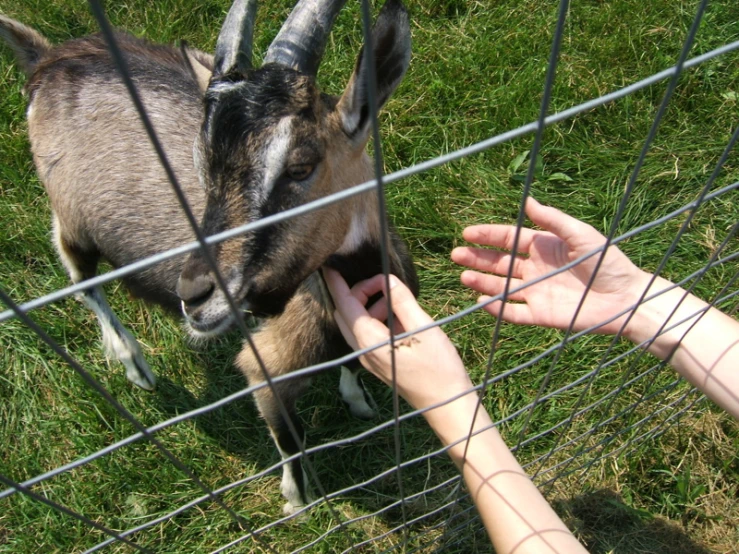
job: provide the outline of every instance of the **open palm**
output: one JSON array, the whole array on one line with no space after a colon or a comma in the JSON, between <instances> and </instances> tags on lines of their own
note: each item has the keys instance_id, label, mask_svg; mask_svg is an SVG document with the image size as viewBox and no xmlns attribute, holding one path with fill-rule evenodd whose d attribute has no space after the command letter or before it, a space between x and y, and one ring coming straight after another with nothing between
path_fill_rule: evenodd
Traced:
<instances>
[{"instance_id":1,"label":"open palm","mask_svg":"<svg viewBox=\"0 0 739 554\"><path fill-rule=\"evenodd\" d=\"M482 301L503 293L508 272L513 259L513 270L509 290L514 290L579 258L600 248L605 242L605 237L592 227L550 207L545 207L529 197L525 212L534 223L545 230L521 229L516 259L511 256L516 227L507 225L477 225L466 228L462 236L471 243L502 249L498 250L473 247L458 247L452 253L452 261L475 270L462 272L461 279L463 284L483 294ZM570 324L601 254L598 253L573 267L510 295L503 311L500 300L489 304L485 309L493 315L509 322L563 328L567 328ZM607 320L637 302L650 277L638 268L617 247L611 246L608 251L574 324L575 331L601 325L595 332L613 334L619 331L624 321L624 316L604 325Z\"/></svg>"}]
</instances>

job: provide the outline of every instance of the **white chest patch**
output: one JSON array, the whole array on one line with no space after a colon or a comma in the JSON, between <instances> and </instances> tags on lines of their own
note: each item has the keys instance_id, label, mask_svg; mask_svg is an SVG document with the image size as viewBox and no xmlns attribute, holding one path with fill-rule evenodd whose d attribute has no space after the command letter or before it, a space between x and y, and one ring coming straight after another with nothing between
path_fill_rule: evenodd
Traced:
<instances>
[{"instance_id":1,"label":"white chest patch","mask_svg":"<svg viewBox=\"0 0 739 554\"><path fill-rule=\"evenodd\" d=\"M368 236L370 236L366 220L360 215L354 214L347 234L341 246L337 251L337 254L349 254L355 252L362 244Z\"/></svg>"}]
</instances>

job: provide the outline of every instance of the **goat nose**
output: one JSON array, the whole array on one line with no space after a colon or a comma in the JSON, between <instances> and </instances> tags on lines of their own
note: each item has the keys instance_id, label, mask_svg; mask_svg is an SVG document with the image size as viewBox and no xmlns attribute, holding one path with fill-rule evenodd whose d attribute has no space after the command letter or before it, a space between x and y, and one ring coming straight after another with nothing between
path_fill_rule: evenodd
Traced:
<instances>
[{"instance_id":1,"label":"goat nose","mask_svg":"<svg viewBox=\"0 0 739 554\"><path fill-rule=\"evenodd\" d=\"M211 295L215 289L215 285L211 277L207 274L199 274L192 278L181 275L177 284L176 291L181 300L189 307L194 307L206 301Z\"/></svg>"}]
</instances>

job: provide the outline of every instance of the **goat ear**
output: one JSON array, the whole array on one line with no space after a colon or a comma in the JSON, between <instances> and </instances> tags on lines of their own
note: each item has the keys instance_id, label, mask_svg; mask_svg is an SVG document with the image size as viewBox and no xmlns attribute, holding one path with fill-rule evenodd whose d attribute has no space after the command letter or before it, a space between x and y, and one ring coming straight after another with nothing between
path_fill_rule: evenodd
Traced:
<instances>
[{"instance_id":1,"label":"goat ear","mask_svg":"<svg viewBox=\"0 0 739 554\"><path fill-rule=\"evenodd\" d=\"M184 53L187 58L191 69L200 89L204 92L206 91L212 76L213 66L213 57L201 51L189 49L185 49Z\"/></svg>"},{"instance_id":2,"label":"goat ear","mask_svg":"<svg viewBox=\"0 0 739 554\"><path fill-rule=\"evenodd\" d=\"M379 110L386 102L400 83L409 65L411 49L410 30L407 12L400 0L387 0L380 13L372 31L372 42L374 53L377 90L377 109ZM358 57L353 75L339 102L338 107L344 131L351 137L364 136L368 129L370 110L366 84L367 70L363 48Z\"/></svg>"}]
</instances>

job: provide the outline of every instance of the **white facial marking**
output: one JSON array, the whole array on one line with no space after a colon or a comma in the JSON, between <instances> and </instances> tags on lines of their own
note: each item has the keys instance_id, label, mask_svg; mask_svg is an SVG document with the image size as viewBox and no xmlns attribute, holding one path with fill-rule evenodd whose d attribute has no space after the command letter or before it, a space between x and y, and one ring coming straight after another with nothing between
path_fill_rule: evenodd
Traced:
<instances>
[{"instance_id":1,"label":"white facial marking","mask_svg":"<svg viewBox=\"0 0 739 554\"><path fill-rule=\"evenodd\" d=\"M230 82L221 81L215 83L208 88L208 92L212 92L219 93L226 92L240 87L244 85L244 81Z\"/></svg>"},{"instance_id":2,"label":"white facial marking","mask_svg":"<svg viewBox=\"0 0 739 554\"><path fill-rule=\"evenodd\" d=\"M266 145L263 152L263 157L265 170L264 181L260 193L261 201L265 201L268 197L277 179L284 171L292 138L292 132L293 116L288 116L281 119L277 125L274 133Z\"/></svg>"}]
</instances>

